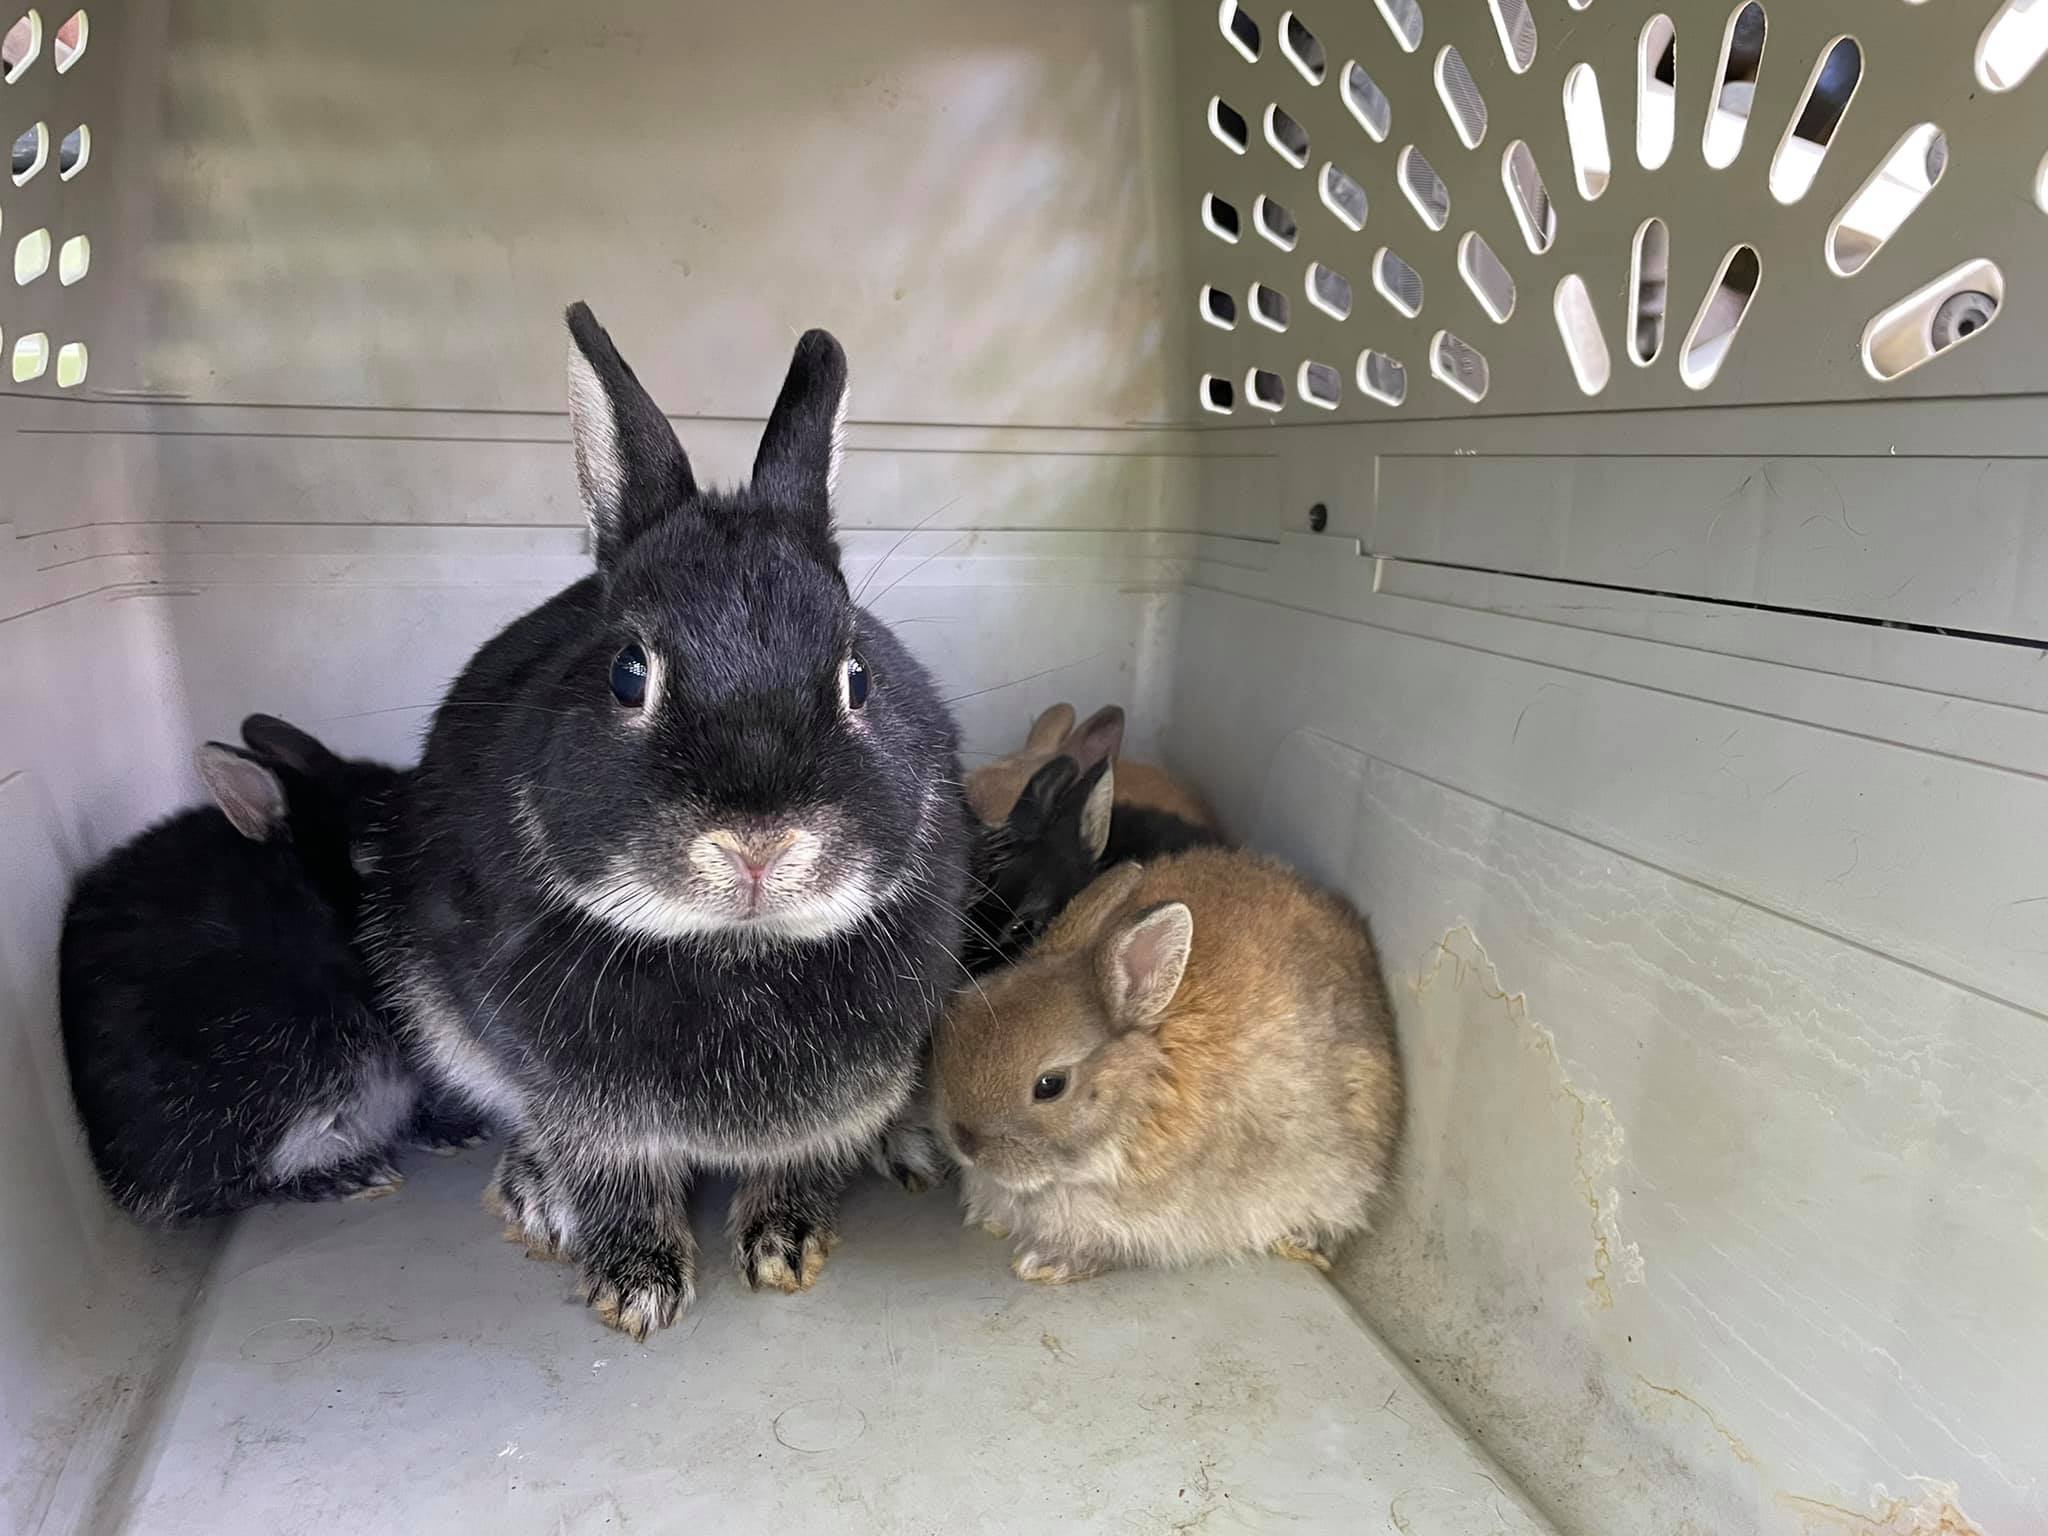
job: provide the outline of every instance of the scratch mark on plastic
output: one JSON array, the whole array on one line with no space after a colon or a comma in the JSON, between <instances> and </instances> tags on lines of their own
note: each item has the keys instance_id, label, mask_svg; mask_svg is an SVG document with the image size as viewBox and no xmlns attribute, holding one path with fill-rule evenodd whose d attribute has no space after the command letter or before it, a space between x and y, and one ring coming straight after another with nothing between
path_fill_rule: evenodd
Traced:
<instances>
[{"instance_id":1,"label":"scratch mark on plastic","mask_svg":"<svg viewBox=\"0 0 2048 1536\"><path fill-rule=\"evenodd\" d=\"M1745 1444L1719 1417L1715 1412L1690 1394L1678 1388L1659 1384L1637 1373L1635 1378L1641 1386L1654 1393L1683 1402L1704 1417L1712 1429L1725 1441L1733 1455L1742 1463L1753 1466L1759 1465L1758 1459Z\"/></svg>"}]
</instances>

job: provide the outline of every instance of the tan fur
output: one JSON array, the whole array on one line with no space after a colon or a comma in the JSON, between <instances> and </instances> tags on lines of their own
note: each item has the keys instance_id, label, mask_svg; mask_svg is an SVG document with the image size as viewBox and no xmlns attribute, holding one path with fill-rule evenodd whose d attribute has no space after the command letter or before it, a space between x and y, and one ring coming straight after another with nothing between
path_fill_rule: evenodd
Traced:
<instances>
[{"instance_id":1,"label":"tan fur","mask_svg":"<svg viewBox=\"0 0 2048 1536\"><path fill-rule=\"evenodd\" d=\"M1042 713L1033 723L1022 748L972 771L966 776L966 799L973 814L983 825L996 826L1006 821L1033 775L1060 752L1074 753L1080 736L1103 720L1104 710L1077 727L1073 705L1061 702ZM1122 757L1114 748L1110 754L1114 767L1113 805L1165 811L1201 827L1216 829L1214 813L1196 792L1176 781L1163 767Z\"/></svg>"},{"instance_id":2,"label":"tan fur","mask_svg":"<svg viewBox=\"0 0 2048 1536\"><path fill-rule=\"evenodd\" d=\"M1314 1263L1365 1223L1389 1172L1401 1118L1401 1083L1388 1003L1364 920L1347 904L1273 861L1237 850L1201 849L1141 869L1121 865L1088 887L1020 964L957 996L940 1028L934 1058L934 1123L961 1159L969 1219L1012 1231L1020 1275L1074 1278L1113 1263L1174 1264L1276 1251ZM1193 930L1179 987L1151 1026L1111 1015L1118 939L1171 902L1187 907ZM1066 1091L1048 1104L1033 1101L1032 1083L1053 1069L1068 1074Z\"/></svg>"},{"instance_id":3,"label":"tan fur","mask_svg":"<svg viewBox=\"0 0 2048 1536\"><path fill-rule=\"evenodd\" d=\"M801 1271L792 1271L785 1259L778 1255L763 1259L757 1266L757 1288L766 1287L792 1296L811 1289L821 1273L828 1255L836 1243L836 1236L811 1234L804 1239L800 1261Z\"/></svg>"},{"instance_id":4,"label":"tan fur","mask_svg":"<svg viewBox=\"0 0 2048 1536\"><path fill-rule=\"evenodd\" d=\"M1073 732L1076 722L1076 711L1070 703L1061 702L1046 710L1035 719L1027 734L1024 751L1051 754Z\"/></svg>"},{"instance_id":5,"label":"tan fur","mask_svg":"<svg viewBox=\"0 0 2048 1536\"><path fill-rule=\"evenodd\" d=\"M1163 768L1141 761L1118 758L1114 805L1143 809L1154 809L1172 814L1194 825L1214 830L1218 828L1213 812L1196 792L1172 778Z\"/></svg>"}]
</instances>

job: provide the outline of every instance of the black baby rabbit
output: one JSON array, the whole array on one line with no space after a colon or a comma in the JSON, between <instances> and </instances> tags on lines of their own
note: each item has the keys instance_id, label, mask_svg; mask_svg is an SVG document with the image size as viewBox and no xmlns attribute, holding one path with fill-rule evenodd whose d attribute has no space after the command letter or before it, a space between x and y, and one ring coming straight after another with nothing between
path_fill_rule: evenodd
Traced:
<instances>
[{"instance_id":1,"label":"black baby rabbit","mask_svg":"<svg viewBox=\"0 0 2048 1536\"><path fill-rule=\"evenodd\" d=\"M1083 774L1073 757L1062 755L1049 760L1031 776L1003 825L981 829L977 841L974 888L962 958L970 974L979 975L1020 955L1095 876L1110 835L1115 771L1106 756Z\"/></svg>"},{"instance_id":2,"label":"black baby rabbit","mask_svg":"<svg viewBox=\"0 0 2048 1536\"><path fill-rule=\"evenodd\" d=\"M845 409L846 359L833 337L815 330L800 340L745 489L701 492L671 426L585 305L569 309L571 424L598 569L488 641L453 685L439 710L392 849L379 962L437 1069L510 1129L489 1200L530 1248L574 1260L604 1321L637 1336L672 1321L693 1294L695 1256L687 1199L699 1173L738 1172L731 1226L748 1283L801 1290L819 1273L849 1164L903 1103L956 965L967 846L953 723L927 674L883 624L853 601L841 571L830 500Z\"/></svg>"},{"instance_id":3,"label":"black baby rabbit","mask_svg":"<svg viewBox=\"0 0 2048 1536\"><path fill-rule=\"evenodd\" d=\"M359 864L403 779L395 768L341 758L283 721L257 714L243 723L246 750L214 742L199 748L196 765L217 806L186 811L141 834L80 878L66 911L60 951L61 1020L73 1092L98 1172L114 1200L139 1217L171 1221L227 1213L263 1201L380 1193L398 1183L389 1156L415 1111L418 1088L351 940L359 902Z\"/></svg>"}]
</instances>

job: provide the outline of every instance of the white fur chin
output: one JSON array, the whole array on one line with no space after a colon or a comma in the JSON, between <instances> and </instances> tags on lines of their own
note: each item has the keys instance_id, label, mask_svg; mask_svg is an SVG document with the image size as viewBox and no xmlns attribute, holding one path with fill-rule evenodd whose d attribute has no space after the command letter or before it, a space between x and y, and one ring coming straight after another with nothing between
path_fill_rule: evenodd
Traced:
<instances>
[{"instance_id":1,"label":"white fur chin","mask_svg":"<svg viewBox=\"0 0 2048 1536\"><path fill-rule=\"evenodd\" d=\"M610 880L597 887L562 881L556 889L578 907L612 928L650 939L666 941L711 937L742 946L769 946L815 942L849 930L869 916L880 902L866 877L858 876L832 890L794 899L758 916L744 917L681 899L630 880Z\"/></svg>"}]
</instances>

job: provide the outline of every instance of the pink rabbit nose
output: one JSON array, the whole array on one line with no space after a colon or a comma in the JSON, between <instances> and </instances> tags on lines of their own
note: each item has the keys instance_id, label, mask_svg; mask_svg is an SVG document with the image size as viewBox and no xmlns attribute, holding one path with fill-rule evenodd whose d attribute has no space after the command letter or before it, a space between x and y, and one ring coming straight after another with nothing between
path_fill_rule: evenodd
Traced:
<instances>
[{"instance_id":1,"label":"pink rabbit nose","mask_svg":"<svg viewBox=\"0 0 2048 1536\"><path fill-rule=\"evenodd\" d=\"M756 887L763 882L780 857L796 842L797 835L793 830L775 833L746 835L725 832L713 834L713 839L743 883Z\"/></svg>"}]
</instances>

